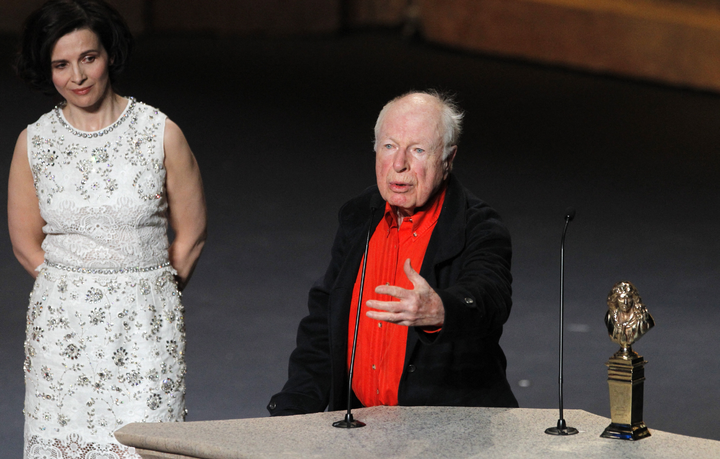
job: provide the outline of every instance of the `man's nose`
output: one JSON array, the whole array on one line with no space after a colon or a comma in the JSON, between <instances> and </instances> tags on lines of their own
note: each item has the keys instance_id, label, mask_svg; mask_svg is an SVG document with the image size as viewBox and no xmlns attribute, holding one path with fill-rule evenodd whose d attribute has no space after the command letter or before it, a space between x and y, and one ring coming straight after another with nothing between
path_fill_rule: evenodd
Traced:
<instances>
[{"instance_id":1,"label":"man's nose","mask_svg":"<svg viewBox=\"0 0 720 459\"><path fill-rule=\"evenodd\" d=\"M408 169L408 153L407 149L403 148L399 148L396 152L393 159L393 169L397 172L402 172Z\"/></svg>"}]
</instances>

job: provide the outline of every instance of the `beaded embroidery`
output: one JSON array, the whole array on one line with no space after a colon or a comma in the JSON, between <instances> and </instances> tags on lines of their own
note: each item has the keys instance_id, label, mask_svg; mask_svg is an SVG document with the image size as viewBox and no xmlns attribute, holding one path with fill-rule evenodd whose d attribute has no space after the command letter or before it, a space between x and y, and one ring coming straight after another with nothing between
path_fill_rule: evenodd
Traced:
<instances>
[{"instance_id":1,"label":"beaded embroidery","mask_svg":"<svg viewBox=\"0 0 720 459\"><path fill-rule=\"evenodd\" d=\"M163 139L165 115L155 109L131 99L122 116L108 128L94 133L83 133L68 125L57 107L28 127L28 155L46 235L42 245L46 257L35 283L28 308L25 348L25 458L95 459L99 458L138 459L137 454L116 442L112 433L128 422L181 422L185 415L185 345L184 310L168 255Z\"/></svg>"},{"instance_id":2,"label":"beaded embroidery","mask_svg":"<svg viewBox=\"0 0 720 459\"><path fill-rule=\"evenodd\" d=\"M60 104L53 109L60 124L71 133L76 136L84 138L95 138L103 136L112 132L122 124L132 113L136 103L136 100L132 97L128 97L129 101L128 105L121 116L113 124L102 130L94 132L86 132L78 130L69 125L62 114L61 110L64 104Z\"/></svg>"},{"instance_id":3,"label":"beaded embroidery","mask_svg":"<svg viewBox=\"0 0 720 459\"><path fill-rule=\"evenodd\" d=\"M107 275L110 274L119 274L143 272L147 272L152 271L170 266L170 262L169 261L159 265L147 267L133 267L113 269L106 269L86 268L66 266L58 263L46 262L46 265L62 270L78 273Z\"/></svg>"}]
</instances>

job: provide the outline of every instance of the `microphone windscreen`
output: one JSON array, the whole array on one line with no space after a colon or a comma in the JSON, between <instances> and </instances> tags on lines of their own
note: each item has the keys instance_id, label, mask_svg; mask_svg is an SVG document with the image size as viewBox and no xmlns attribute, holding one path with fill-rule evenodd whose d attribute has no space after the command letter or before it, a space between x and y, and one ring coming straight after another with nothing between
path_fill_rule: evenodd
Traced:
<instances>
[{"instance_id":1,"label":"microphone windscreen","mask_svg":"<svg viewBox=\"0 0 720 459\"><path fill-rule=\"evenodd\" d=\"M573 220L576 214L576 212L574 208L573 207L569 207L566 209L565 216L566 220L571 221Z\"/></svg>"}]
</instances>

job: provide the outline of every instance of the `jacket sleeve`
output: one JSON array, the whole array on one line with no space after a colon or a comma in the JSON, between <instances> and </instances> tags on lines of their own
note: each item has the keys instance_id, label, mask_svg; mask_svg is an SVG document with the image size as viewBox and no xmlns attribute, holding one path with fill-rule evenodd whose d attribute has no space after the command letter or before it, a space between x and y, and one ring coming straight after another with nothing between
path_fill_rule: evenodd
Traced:
<instances>
[{"instance_id":1,"label":"jacket sleeve","mask_svg":"<svg viewBox=\"0 0 720 459\"><path fill-rule=\"evenodd\" d=\"M509 232L495 211L483 202L470 197L465 212L464 230L452 238L456 241L464 241L457 254L435 266L436 284L434 288L442 300L445 311L445 319L441 332L433 334L419 333L421 341L427 344L448 342L471 337L484 337L495 340L499 338L503 325L508 319L512 303L511 297L512 291L511 260L512 252Z\"/></svg>"},{"instance_id":2,"label":"jacket sleeve","mask_svg":"<svg viewBox=\"0 0 720 459\"><path fill-rule=\"evenodd\" d=\"M288 374L288 379L281 392L273 396L267 407L272 416L300 414L324 411L328 405L332 380L329 321L329 300L330 294L345 256L347 238L341 224L336 234L331 253L331 262L322 278L315 282L309 293L308 304L309 313L299 324L295 349L290 356ZM341 208L340 215L344 212Z\"/></svg>"}]
</instances>

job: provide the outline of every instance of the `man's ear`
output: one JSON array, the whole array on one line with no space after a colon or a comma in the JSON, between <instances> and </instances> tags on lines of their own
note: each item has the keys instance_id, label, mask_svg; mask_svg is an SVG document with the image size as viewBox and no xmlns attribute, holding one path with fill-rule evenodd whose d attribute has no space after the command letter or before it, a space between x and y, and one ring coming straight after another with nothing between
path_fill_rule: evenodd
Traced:
<instances>
[{"instance_id":1,"label":"man's ear","mask_svg":"<svg viewBox=\"0 0 720 459\"><path fill-rule=\"evenodd\" d=\"M453 145L450 153L444 161L444 169L445 179L451 170L452 172L453 162L457 152L457 145Z\"/></svg>"}]
</instances>

